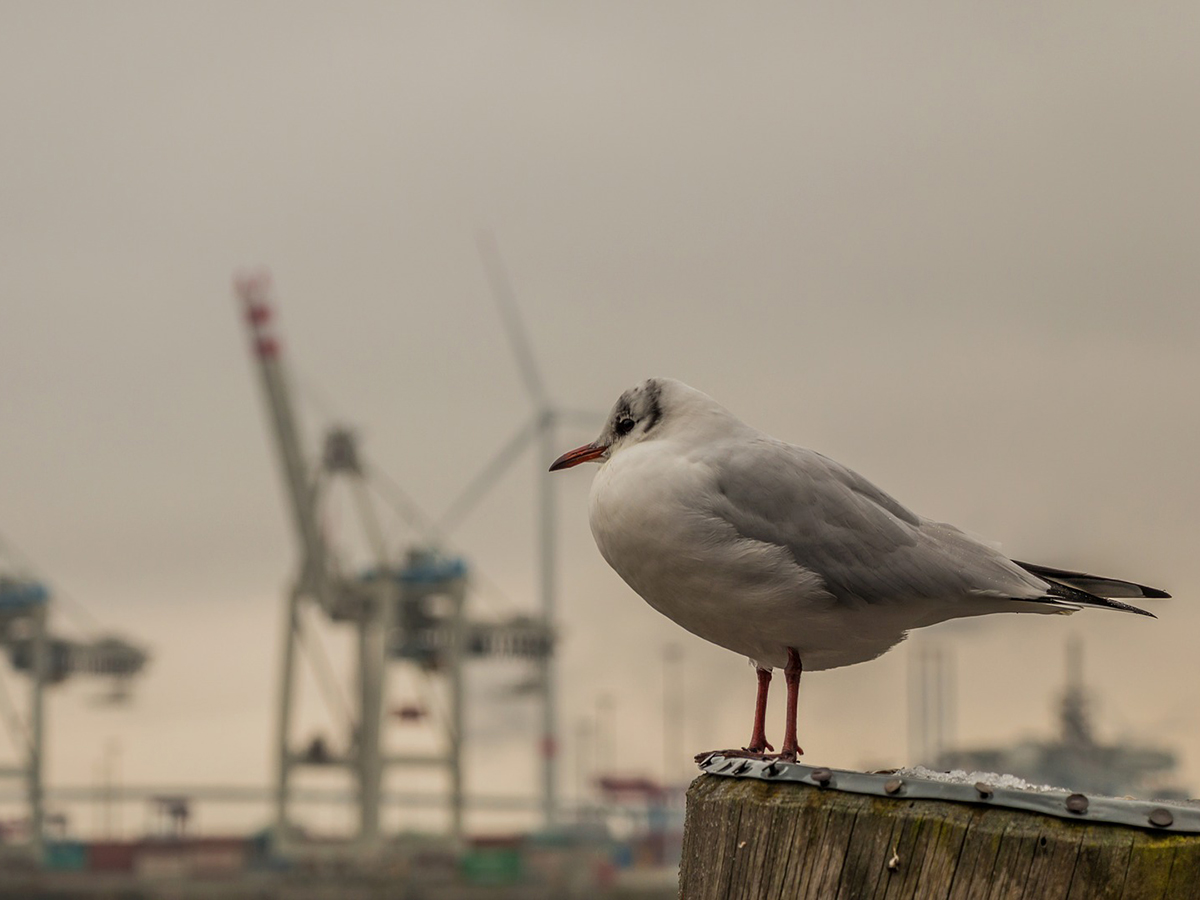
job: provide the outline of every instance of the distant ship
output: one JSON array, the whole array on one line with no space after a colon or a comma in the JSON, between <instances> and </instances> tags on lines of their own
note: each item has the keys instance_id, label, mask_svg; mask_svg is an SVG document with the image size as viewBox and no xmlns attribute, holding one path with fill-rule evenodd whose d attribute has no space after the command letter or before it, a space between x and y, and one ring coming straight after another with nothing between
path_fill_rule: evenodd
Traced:
<instances>
[{"instance_id":1,"label":"distant ship","mask_svg":"<svg viewBox=\"0 0 1200 900\"><path fill-rule=\"evenodd\" d=\"M937 756L937 768L1013 774L1031 783L1054 786L1087 793L1167 800L1187 800L1190 792L1177 781L1178 758L1175 752L1158 746L1138 743L1104 743L1098 740L1093 730L1086 688L1083 683L1081 646L1077 640L1067 645L1067 681L1059 703L1060 735L1056 741L1025 740L1010 746L969 750L945 750Z\"/></svg>"}]
</instances>

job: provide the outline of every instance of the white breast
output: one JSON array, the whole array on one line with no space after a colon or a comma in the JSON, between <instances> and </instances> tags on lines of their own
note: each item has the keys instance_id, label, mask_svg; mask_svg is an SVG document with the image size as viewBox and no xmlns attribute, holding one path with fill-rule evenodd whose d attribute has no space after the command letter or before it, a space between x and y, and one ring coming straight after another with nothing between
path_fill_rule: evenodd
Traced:
<instances>
[{"instance_id":1,"label":"white breast","mask_svg":"<svg viewBox=\"0 0 1200 900\"><path fill-rule=\"evenodd\" d=\"M780 622L787 621L794 644L797 630L803 630L807 601L824 607L827 599L816 576L798 566L784 549L742 538L711 512L710 498L717 484L704 460L662 441L630 447L604 464L592 484L588 516L596 543L607 562L651 606L696 635L764 663L779 665L786 654L780 635Z\"/></svg>"}]
</instances>

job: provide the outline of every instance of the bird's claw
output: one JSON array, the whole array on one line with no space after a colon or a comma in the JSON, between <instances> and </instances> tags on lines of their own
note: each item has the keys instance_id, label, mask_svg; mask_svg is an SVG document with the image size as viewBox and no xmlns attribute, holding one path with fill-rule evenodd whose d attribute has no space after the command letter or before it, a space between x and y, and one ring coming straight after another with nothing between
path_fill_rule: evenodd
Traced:
<instances>
[{"instance_id":1,"label":"bird's claw","mask_svg":"<svg viewBox=\"0 0 1200 900\"><path fill-rule=\"evenodd\" d=\"M762 755L764 759L774 759L783 762L796 763L798 756L802 756L804 752L802 748L797 747L794 751L784 750L778 753L766 754Z\"/></svg>"},{"instance_id":2,"label":"bird's claw","mask_svg":"<svg viewBox=\"0 0 1200 900\"><path fill-rule=\"evenodd\" d=\"M713 756L719 756L726 758L755 759L753 760L772 758L768 754L748 748L740 748L738 749L727 749L708 751L698 754L694 758L696 763L703 767Z\"/></svg>"}]
</instances>

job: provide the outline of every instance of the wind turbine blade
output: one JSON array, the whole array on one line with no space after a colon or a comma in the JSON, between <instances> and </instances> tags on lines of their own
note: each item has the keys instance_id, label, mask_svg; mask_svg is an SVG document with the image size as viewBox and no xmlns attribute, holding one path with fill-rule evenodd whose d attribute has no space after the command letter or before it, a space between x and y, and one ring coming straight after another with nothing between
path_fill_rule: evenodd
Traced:
<instances>
[{"instance_id":1,"label":"wind turbine blade","mask_svg":"<svg viewBox=\"0 0 1200 900\"><path fill-rule=\"evenodd\" d=\"M537 415L522 427L495 455L466 486L438 522L439 531L448 532L458 525L482 498L508 467L532 441L539 430L539 424L543 419L542 415Z\"/></svg>"},{"instance_id":2,"label":"wind turbine blade","mask_svg":"<svg viewBox=\"0 0 1200 900\"><path fill-rule=\"evenodd\" d=\"M492 293L498 307L503 326L527 389L535 404L541 409L547 406L547 396L535 362L507 271L494 236L491 232L485 230L478 233L477 244Z\"/></svg>"}]
</instances>

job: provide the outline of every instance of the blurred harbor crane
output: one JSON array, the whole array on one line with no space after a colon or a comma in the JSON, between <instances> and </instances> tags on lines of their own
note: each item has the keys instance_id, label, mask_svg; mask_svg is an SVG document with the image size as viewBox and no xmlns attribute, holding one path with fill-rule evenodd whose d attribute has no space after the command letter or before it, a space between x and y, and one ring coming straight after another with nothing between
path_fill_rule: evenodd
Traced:
<instances>
[{"instance_id":1,"label":"blurred harbor crane","mask_svg":"<svg viewBox=\"0 0 1200 900\"><path fill-rule=\"evenodd\" d=\"M313 467L303 443L275 328L268 275L261 273L235 278L235 290L243 305L300 553L300 567L287 599L276 739L275 825L281 841L290 833L289 805L294 791L293 772L302 766L340 766L351 772L358 785L358 845L367 850L380 838L380 799L385 768L440 767L448 774L451 832L461 835L464 800L462 761L465 708L463 666L468 658L495 657L522 658L543 666L553 653L553 632L539 619L519 615L488 622L466 616L467 567L465 561L426 546L410 548L400 560L388 548L368 487L373 471L361 459L353 431L335 427L327 432L319 464ZM344 743L331 745L319 737L300 747L293 742L297 650L307 647L304 610L314 609L319 620L352 629L356 636L354 709L349 712ZM444 687L448 708L441 749L432 753L384 755L382 723L389 713L386 694L388 666L402 666ZM320 528L320 516L337 481L346 482L374 560L366 570L354 574Z\"/></svg>"},{"instance_id":2,"label":"blurred harbor crane","mask_svg":"<svg viewBox=\"0 0 1200 900\"><path fill-rule=\"evenodd\" d=\"M26 786L30 854L39 862L43 857L46 825L44 776L45 734L45 689L77 675L105 678L111 682L111 698L127 700L130 680L141 672L149 659L146 651L124 639L110 635L87 640L70 639L52 633L49 629L52 595L45 583L23 571L9 560L0 560L0 645L14 671L30 679L27 721L23 721L1 681L0 690L4 728L22 760L14 765L0 767L0 778L22 779Z\"/></svg>"}]
</instances>

